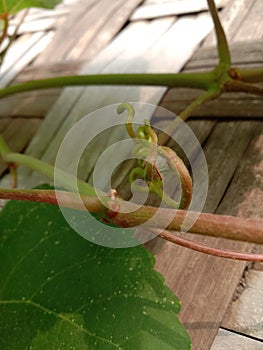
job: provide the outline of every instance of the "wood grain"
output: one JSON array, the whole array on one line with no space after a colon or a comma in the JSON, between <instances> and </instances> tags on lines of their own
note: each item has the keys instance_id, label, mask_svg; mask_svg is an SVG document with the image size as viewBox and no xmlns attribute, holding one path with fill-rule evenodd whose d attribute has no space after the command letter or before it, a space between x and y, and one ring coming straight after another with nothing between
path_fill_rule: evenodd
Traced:
<instances>
[{"instance_id":1,"label":"wood grain","mask_svg":"<svg viewBox=\"0 0 263 350\"><path fill-rule=\"evenodd\" d=\"M142 6L138 7L131 16L131 20L141 20L157 18L165 16L180 15L197 13L208 9L206 0L197 0L193 1L189 0L172 1L158 2L144 2ZM224 7L229 0L216 0L216 4L218 8Z\"/></svg>"}]
</instances>

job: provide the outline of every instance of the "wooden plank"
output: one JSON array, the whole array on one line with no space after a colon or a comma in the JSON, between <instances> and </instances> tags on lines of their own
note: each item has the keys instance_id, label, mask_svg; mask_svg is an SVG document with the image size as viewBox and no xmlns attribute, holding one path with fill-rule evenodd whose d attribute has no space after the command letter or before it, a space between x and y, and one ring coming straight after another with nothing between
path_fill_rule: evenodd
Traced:
<instances>
[{"instance_id":1,"label":"wooden plank","mask_svg":"<svg viewBox=\"0 0 263 350\"><path fill-rule=\"evenodd\" d=\"M235 42L230 44L230 49L232 61L232 65L236 67L242 67L259 66L263 64L263 42L262 38L255 40L251 40L248 42ZM186 65L184 69L187 71L201 69L201 70L214 68L218 62L218 54L216 49L213 45L213 47L203 47L197 50Z\"/></svg>"},{"instance_id":2,"label":"wooden plank","mask_svg":"<svg viewBox=\"0 0 263 350\"><path fill-rule=\"evenodd\" d=\"M145 3L141 6L137 8L131 16L131 20L140 20L157 18L165 16L180 15L200 12L208 9L207 0L195 0L194 2L190 0L178 0L176 1L170 1L149 3ZM218 8L224 7L229 0L216 0L216 4Z\"/></svg>"},{"instance_id":3,"label":"wooden plank","mask_svg":"<svg viewBox=\"0 0 263 350\"><path fill-rule=\"evenodd\" d=\"M41 19L62 17L67 15L70 13L70 9L71 10L69 6L66 6L62 3L60 8L56 8L51 10L45 9L40 9L30 8L26 16L25 21L25 22L29 22L34 21ZM15 26L20 23L21 13L20 13L10 20L10 24L11 26Z\"/></svg>"},{"instance_id":4,"label":"wooden plank","mask_svg":"<svg viewBox=\"0 0 263 350\"><path fill-rule=\"evenodd\" d=\"M18 30L17 35L21 35L21 34L37 32L42 31L46 31L52 29L53 29L57 26L59 22L58 22L57 18L44 18L40 19L37 19L33 21L24 21L21 25ZM10 35L10 36L15 32L16 26L12 25L8 28L8 35Z\"/></svg>"},{"instance_id":5,"label":"wooden plank","mask_svg":"<svg viewBox=\"0 0 263 350\"><path fill-rule=\"evenodd\" d=\"M17 74L25 68L31 61L35 59L35 57L39 55L39 53L43 51L51 40L53 36L53 31L46 34L43 32L39 32L32 35L30 39L21 48L20 41L18 45L17 45L16 41L8 52L3 65L3 69L0 82L0 87L2 88L9 84L13 80Z\"/></svg>"},{"instance_id":6,"label":"wooden plank","mask_svg":"<svg viewBox=\"0 0 263 350\"><path fill-rule=\"evenodd\" d=\"M204 211L209 212L214 212L217 208L221 199L222 194L223 196L222 188L227 188L235 171L237 166L249 144L256 136L258 132L258 128L261 128L262 124L261 122L253 121L221 121L223 122L218 122L204 149L209 166L209 191L205 206ZM221 161L217 161L219 157ZM223 211L226 212L227 208Z\"/></svg>"},{"instance_id":7,"label":"wooden plank","mask_svg":"<svg viewBox=\"0 0 263 350\"><path fill-rule=\"evenodd\" d=\"M211 350L237 350L241 349L250 350L261 350L262 346L261 342L253 339L248 338L244 336L233 333L233 332L222 329L221 328L217 337L216 337L214 342L211 348Z\"/></svg>"},{"instance_id":8,"label":"wooden plank","mask_svg":"<svg viewBox=\"0 0 263 350\"><path fill-rule=\"evenodd\" d=\"M19 117L24 118L44 118L50 108L56 101L61 91L60 89L47 89L49 90L35 91L37 92L24 93L20 95L10 97L3 99L0 103L0 120L7 117L15 118Z\"/></svg>"},{"instance_id":9,"label":"wooden plank","mask_svg":"<svg viewBox=\"0 0 263 350\"><path fill-rule=\"evenodd\" d=\"M29 35L27 35L23 36L16 40L16 41L10 48L2 64L1 71L1 81L3 77L12 67L18 61L21 56L19 54L23 55L39 40L43 37L44 33L38 33L34 35L27 34Z\"/></svg>"},{"instance_id":10,"label":"wooden plank","mask_svg":"<svg viewBox=\"0 0 263 350\"><path fill-rule=\"evenodd\" d=\"M105 46L124 24L132 11L139 4L141 0L128 0L130 1L119 0L112 2L105 0L96 1L92 1L83 3L72 12L70 17L56 33L56 35L52 43L41 57L40 60L44 63L47 59L50 61L67 60L79 58L81 56L86 59L91 59L100 49ZM66 36L68 41L63 40Z\"/></svg>"},{"instance_id":11,"label":"wooden plank","mask_svg":"<svg viewBox=\"0 0 263 350\"><path fill-rule=\"evenodd\" d=\"M103 47L110 42L113 36L124 26L133 10L143 1L141 0L131 0L127 1L124 0L121 4L115 11L115 12L110 15L105 22L101 27L99 32L92 39L88 48L85 44L83 52L81 52L81 57L86 60L89 60L95 56L101 49ZM76 52L75 50L69 58L76 58Z\"/></svg>"},{"instance_id":12,"label":"wooden plank","mask_svg":"<svg viewBox=\"0 0 263 350\"><path fill-rule=\"evenodd\" d=\"M256 1L251 1L252 5L249 12L249 16L246 16L244 20L235 34L232 40L237 41L248 41L252 39L258 38L262 38L263 34L262 16L263 10L263 4L262 0L254 0Z\"/></svg>"}]
</instances>

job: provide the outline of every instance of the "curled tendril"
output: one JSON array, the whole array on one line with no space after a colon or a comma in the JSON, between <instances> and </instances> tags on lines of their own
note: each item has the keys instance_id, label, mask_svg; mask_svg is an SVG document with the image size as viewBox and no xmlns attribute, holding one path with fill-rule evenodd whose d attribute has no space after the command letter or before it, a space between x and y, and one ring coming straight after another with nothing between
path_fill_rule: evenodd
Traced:
<instances>
[{"instance_id":1,"label":"curled tendril","mask_svg":"<svg viewBox=\"0 0 263 350\"><path fill-rule=\"evenodd\" d=\"M137 139L136 133L134 132L133 128L132 123L135 113L134 109L130 103L125 102L117 106L117 113L120 114L122 114L126 109L128 112L128 116L126 122L126 128L129 135L132 139Z\"/></svg>"},{"instance_id":2,"label":"curled tendril","mask_svg":"<svg viewBox=\"0 0 263 350\"><path fill-rule=\"evenodd\" d=\"M127 102L120 104L117 108L117 113L121 115L125 110L129 113L126 122L126 128L129 135L132 138L136 144L132 151L132 155L136 157L138 166L131 171L129 178L129 182L131 183L133 188L143 192L148 191L145 187L134 183L135 180L140 179L146 181L149 192L154 193L170 207L177 209L187 209L191 203L193 187L192 186L192 180L188 170L182 160L173 150L168 147L158 145L158 136L151 126L148 120L144 120L144 125L138 128L137 133L134 131L132 122L135 115L135 109L128 103ZM167 162L170 167L179 177L181 185L181 196L180 203L176 202L167 194L163 190L163 178L156 164L158 155L162 156Z\"/></svg>"}]
</instances>

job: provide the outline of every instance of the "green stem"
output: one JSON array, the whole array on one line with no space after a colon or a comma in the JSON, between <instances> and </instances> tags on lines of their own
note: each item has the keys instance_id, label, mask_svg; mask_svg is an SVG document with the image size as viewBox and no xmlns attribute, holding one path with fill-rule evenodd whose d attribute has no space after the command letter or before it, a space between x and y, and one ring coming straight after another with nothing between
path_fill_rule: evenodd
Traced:
<instances>
[{"instance_id":1,"label":"green stem","mask_svg":"<svg viewBox=\"0 0 263 350\"><path fill-rule=\"evenodd\" d=\"M188 117L192 114L194 110L201 106L202 104L215 98L221 95L221 89L222 88L218 87L207 91L201 95L188 106L179 116L179 121L177 118L170 122L168 126L165 131L159 137L159 144L162 145L166 145L170 138L170 135L174 134L175 131L180 124L181 120L182 120L186 121Z\"/></svg>"},{"instance_id":2,"label":"green stem","mask_svg":"<svg viewBox=\"0 0 263 350\"><path fill-rule=\"evenodd\" d=\"M0 99L13 94L35 90L71 86L96 85L143 85L147 86L188 87L207 90L214 80L214 74L211 72L206 72L204 73L188 73L166 74L107 74L93 75L71 76L65 76L31 81L6 87L7 88L0 89Z\"/></svg>"},{"instance_id":3,"label":"green stem","mask_svg":"<svg viewBox=\"0 0 263 350\"><path fill-rule=\"evenodd\" d=\"M28 166L29 168L42 174L46 176L54 182L54 178L55 168L51 165L45 162L36 159L27 155L18 153L12 152L2 136L0 134L0 154L6 163L22 165ZM72 191L76 190L74 184L76 180L74 176L60 169L56 169L56 175L59 180L61 186L68 190ZM96 194L95 190L92 186L81 180L77 179L78 188L81 194L83 194L91 196L95 196ZM101 191L98 192L102 193Z\"/></svg>"},{"instance_id":4,"label":"green stem","mask_svg":"<svg viewBox=\"0 0 263 350\"><path fill-rule=\"evenodd\" d=\"M49 164L42 161L36 159L27 155L16 153L6 153L4 148L4 152L2 152L0 143L0 151L5 162L28 166L29 168L42 174L54 181L54 176L55 168ZM56 169L56 175L59 180L60 186L68 190L72 191L76 190L74 184L76 180L75 177L62 170ZM80 193L91 196L95 196L96 193L93 187L85 182L77 179L78 187Z\"/></svg>"},{"instance_id":5,"label":"green stem","mask_svg":"<svg viewBox=\"0 0 263 350\"><path fill-rule=\"evenodd\" d=\"M224 67L225 68L230 68L231 64L231 57L229 48L226 36L218 14L216 6L214 0L207 0L208 6L214 23L217 41L217 45L219 60L219 65Z\"/></svg>"}]
</instances>

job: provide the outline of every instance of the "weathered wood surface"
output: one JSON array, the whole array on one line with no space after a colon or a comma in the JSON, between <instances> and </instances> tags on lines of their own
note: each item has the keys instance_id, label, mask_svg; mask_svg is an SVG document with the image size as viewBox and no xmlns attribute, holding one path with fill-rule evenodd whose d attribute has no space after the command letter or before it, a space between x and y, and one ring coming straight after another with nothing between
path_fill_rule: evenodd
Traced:
<instances>
[{"instance_id":1,"label":"weathered wood surface","mask_svg":"<svg viewBox=\"0 0 263 350\"><path fill-rule=\"evenodd\" d=\"M140 20L157 18L165 16L178 15L183 15L189 13L197 13L208 9L206 0L195 0L194 2L190 0L179 0L175 1L169 0L168 1L154 2L144 2L144 4L136 9L132 15L130 20ZM216 4L218 8L224 7L229 0L216 0Z\"/></svg>"},{"instance_id":2,"label":"weathered wood surface","mask_svg":"<svg viewBox=\"0 0 263 350\"><path fill-rule=\"evenodd\" d=\"M157 260L157 268L165 275L167 283L183 302L180 318L190 332L193 342L193 350L208 350L211 346L245 266L243 262L235 262L206 256L156 240L149 245L156 254ZM226 121L218 122L204 120L200 121L194 120L189 123L204 146L209 166L211 186L206 206L207 211L245 216L261 215L262 201L261 184L258 180L263 168L259 164L262 147L258 144L262 131L262 123L258 121L230 123ZM205 33L201 33L197 30L204 22L207 26L205 30L209 30L207 15L175 21L169 17L162 20L155 20L158 24L139 21L125 28L104 51L98 54L99 49L93 57L90 49L91 58L97 57L82 67L81 72L133 72L148 71L145 67L152 71L176 71L182 68ZM151 88L139 90L116 88L115 89L93 88L81 88L67 89L53 107L27 150L28 153L49 161L53 162L58 147L66 132L71 125L89 111L110 103L126 100L128 96L135 100L158 103L165 89ZM245 0L233 1L226 9L231 8L229 17L226 12L221 13L228 25L228 32L238 36L240 25L245 16L243 14L246 3L251 10L257 1L249 2ZM174 63L174 55L179 55L173 48L177 46L174 36L185 28L201 36L193 38L187 36L184 40L188 46L183 49L188 53L179 59L178 67ZM251 251L253 247L249 244L237 243L209 238L198 238L188 234L193 239L221 247ZM58 48L58 58L67 60L83 55L89 57L89 50L82 41L78 50ZM45 55L40 55L35 64L40 64L50 57L56 47L51 44ZM146 40L146 48L141 42L132 42L126 47L128 38L132 38L136 30L142 41ZM250 206L256 193L257 203L252 212ZM250 183L246 183L248 175L252 173L252 169L257 169L255 174L250 178ZM243 341L239 347L233 350L240 349L250 343ZM89 42L89 33L83 40ZM219 346L217 337L213 346ZM157 39L152 38L153 28ZM45 100L48 95L43 95L43 105ZM21 175L32 174L23 171ZM6 119L1 118L1 122L6 123ZM161 51L163 60L159 61ZM209 39L204 43L209 46ZM49 103L53 103L51 95ZM3 130L7 124L2 124ZM241 187L245 192L240 192ZM161 25L163 29L157 29Z\"/></svg>"},{"instance_id":3,"label":"weathered wood surface","mask_svg":"<svg viewBox=\"0 0 263 350\"><path fill-rule=\"evenodd\" d=\"M0 83L0 87L2 88L9 84L13 80L17 74L25 68L38 54L44 50L50 40L52 39L53 33L51 32L47 34L44 32L36 32L38 33L24 35L16 41L15 45L11 46L11 47L6 56L1 69Z\"/></svg>"},{"instance_id":4,"label":"weathered wood surface","mask_svg":"<svg viewBox=\"0 0 263 350\"><path fill-rule=\"evenodd\" d=\"M59 5L58 5L54 11L49 11L41 9L27 9L21 12L11 20L11 23L8 34L11 35L16 31L16 26L19 25L16 39L12 44L7 54L1 67L0 80L0 87L3 87L11 83L16 76L27 66L38 57L41 52L46 48L53 38L54 30L60 24L64 21L66 16L70 13L71 7L77 0L73 0L69 2L64 1ZM9 42L6 40L1 49L2 51ZM55 14L56 19L52 18Z\"/></svg>"},{"instance_id":5,"label":"weathered wood surface","mask_svg":"<svg viewBox=\"0 0 263 350\"><path fill-rule=\"evenodd\" d=\"M42 55L38 58L37 62L54 62L66 60L79 59L91 60L114 36L121 28L125 23L134 9L140 4L141 0L118 0L114 1L102 0L98 1L92 0L93 1L80 2L74 9L64 25L60 27L57 31L54 39Z\"/></svg>"}]
</instances>

